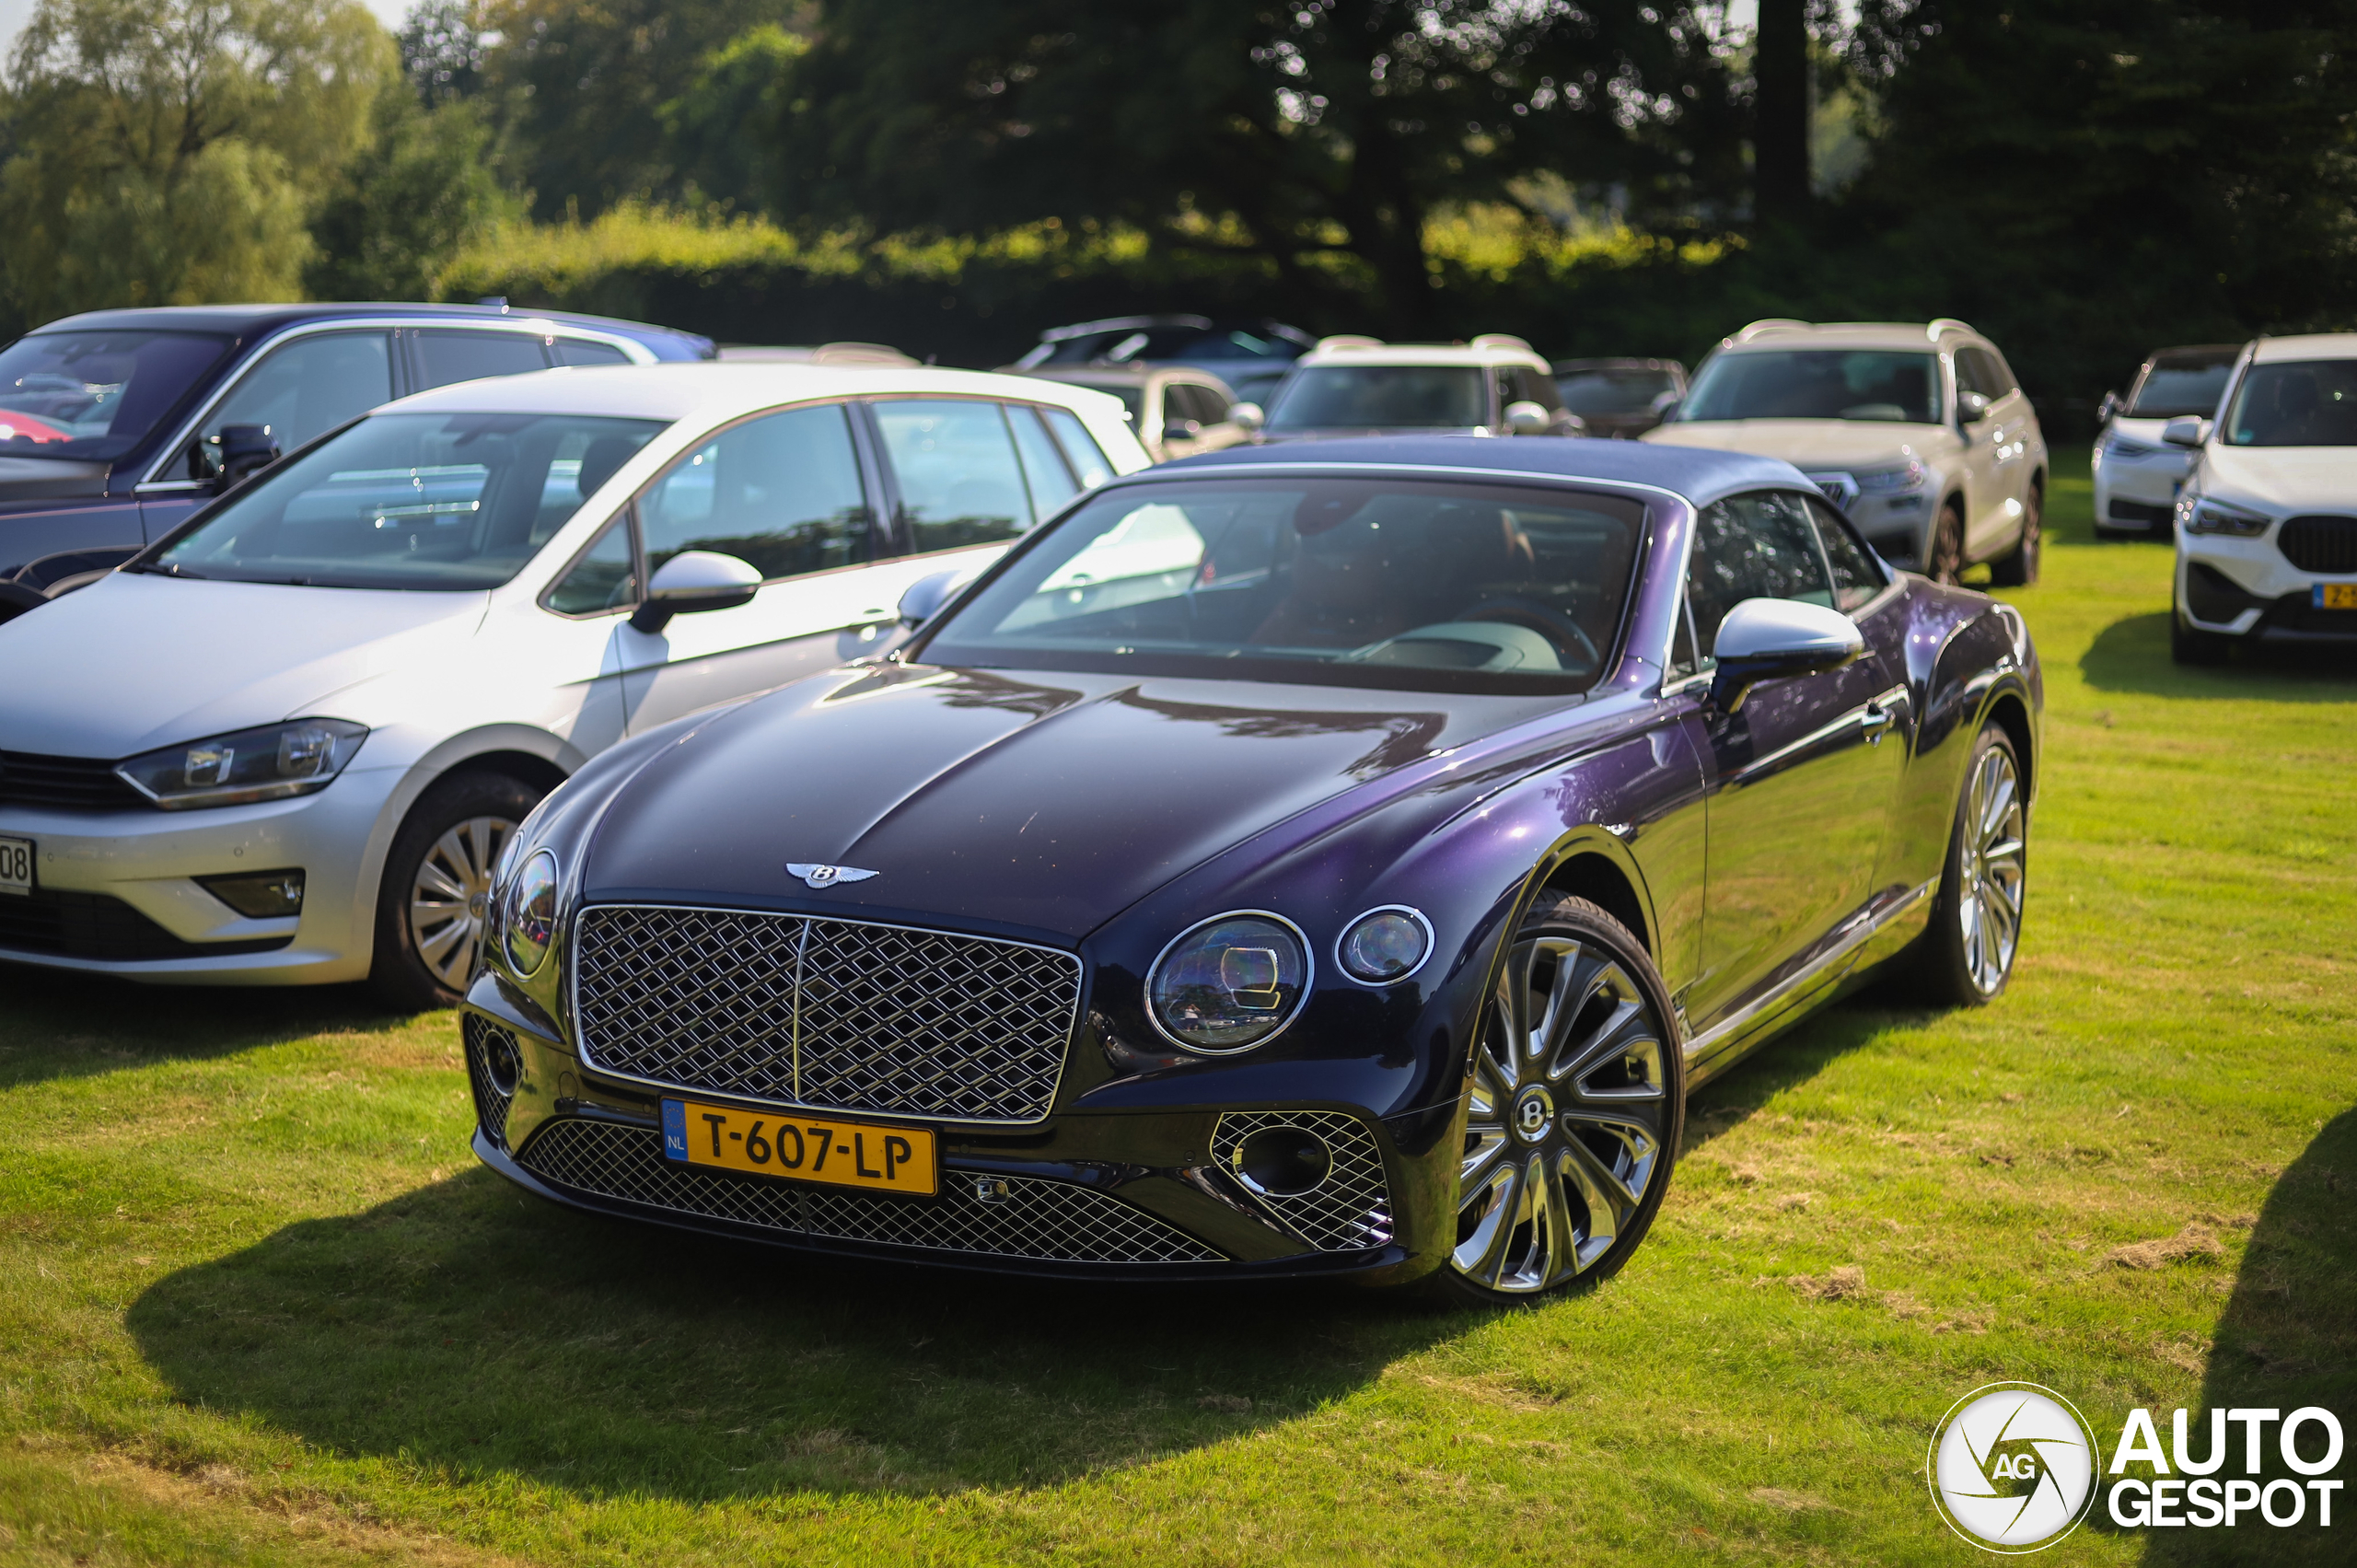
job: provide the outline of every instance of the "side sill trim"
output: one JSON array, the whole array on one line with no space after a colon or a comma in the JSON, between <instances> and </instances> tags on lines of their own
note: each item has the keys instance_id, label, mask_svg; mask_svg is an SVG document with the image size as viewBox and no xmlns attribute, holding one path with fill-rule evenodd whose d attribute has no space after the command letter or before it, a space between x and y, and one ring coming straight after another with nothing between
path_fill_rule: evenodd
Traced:
<instances>
[{"instance_id":1,"label":"side sill trim","mask_svg":"<svg viewBox=\"0 0 2357 1568\"><path fill-rule=\"evenodd\" d=\"M1743 1031L1809 987L1824 980L1879 930L1919 906L1937 889L1937 877L1896 898L1879 909L1869 908L1853 916L1825 952L1801 970L1688 1041L1683 1054L1689 1074L1701 1068L1724 1065L1717 1060L1736 1044Z\"/></svg>"}]
</instances>

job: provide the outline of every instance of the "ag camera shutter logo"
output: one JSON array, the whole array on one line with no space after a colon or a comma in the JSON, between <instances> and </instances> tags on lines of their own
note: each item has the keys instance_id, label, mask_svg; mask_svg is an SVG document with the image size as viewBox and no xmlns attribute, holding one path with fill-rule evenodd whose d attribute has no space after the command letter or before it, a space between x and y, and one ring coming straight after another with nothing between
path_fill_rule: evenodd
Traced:
<instances>
[{"instance_id":1,"label":"ag camera shutter logo","mask_svg":"<svg viewBox=\"0 0 2357 1568\"><path fill-rule=\"evenodd\" d=\"M1984 1550L2003 1554L2026 1554L2050 1547L2074 1530L2089 1512L2096 1491L2096 1448L2093 1430L2068 1400L2038 1385L2006 1381L1977 1388L1956 1402L1935 1428L1927 1455L1927 1479L1940 1516L1959 1536Z\"/></svg>"}]
</instances>

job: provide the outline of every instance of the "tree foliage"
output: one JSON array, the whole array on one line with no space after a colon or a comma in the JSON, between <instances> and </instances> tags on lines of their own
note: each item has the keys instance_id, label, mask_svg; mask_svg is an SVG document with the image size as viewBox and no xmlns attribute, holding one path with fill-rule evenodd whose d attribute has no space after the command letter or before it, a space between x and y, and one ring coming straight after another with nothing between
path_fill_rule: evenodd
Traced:
<instances>
[{"instance_id":1,"label":"tree foliage","mask_svg":"<svg viewBox=\"0 0 2357 1568\"><path fill-rule=\"evenodd\" d=\"M311 209L367 135L370 105L392 62L388 40L354 0L42 0L18 41L8 69L7 154L0 183L12 220L0 233L0 261L15 312L30 321L100 306L296 297L311 245L306 227Z\"/></svg>"},{"instance_id":2,"label":"tree foliage","mask_svg":"<svg viewBox=\"0 0 2357 1568\"><path fill-rule=\"evenodd\" d=\"M501 183L493 136L478 103L449 98L429 110L421 105L409 82L388 81L377 99L371 143L350 160L309 226L316 253L303 278L308 293L319 298L396 300L430 298L445 264L470 242L521 213L521 203Z\"/></svg>"},{"instance_id":3,"label":"tree foliage","mask_svg":"<svg viewBox=\"0 0 2357 1568\"><path fill-rule=\"evenodd\" d=\"M964 231L1044 219L1132 223L1168 245L1221 250L1266 266L1296 296L1364 282L1393 320L1413 327L1433 315L1424 224L1446 203L1518 202L1517 181L1544 172L1593 191L1640 221L1681 222L1722 211L1741 195L1740 135L1727 75L1695 5L1605 0L1582 7L1498 0L1176 0L1152 6L1123 0L830 0L813 48L796 71L784 142L783 207L794 218Z\"/></svg>"}]
</instances>

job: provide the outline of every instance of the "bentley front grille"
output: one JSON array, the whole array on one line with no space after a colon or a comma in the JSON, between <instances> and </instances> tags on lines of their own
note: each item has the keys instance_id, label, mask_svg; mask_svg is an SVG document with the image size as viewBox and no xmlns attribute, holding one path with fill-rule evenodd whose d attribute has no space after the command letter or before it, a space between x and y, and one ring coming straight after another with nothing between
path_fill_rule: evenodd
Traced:
<instances>
[{"instance_id":1,"label":"bentley front grille","mask_svg":"<svg viewBox=\"0 0 2357 1568\"><path fill-rule=\"evenodd\" d=\"M517 1061L514 1041L507 1032L477 1015L469 1014L463 1019L462 1032L468 1074L480 1124L494 1143L504 1145L505 1126L511 1103L511 1095L501 1091L493 1070L493 1052L505 1051L507 1063Z\"/></svg>"},{"instance_id":2,"label":"bentley front grille","mask_svg":"<svg viewBox=\"0 0 2357 1568\"><path fill-rule=\"evenodd\" d=\"M1306 1192L1290 1195L1259 1193L1254 1200L1301 1238L1326 1252L1379 1248L1392 1241L1394 1229L1381 1152L1367 1123L1342 1113L1306 1111L1223 1112L1215 1126L1211 1148L1220 1169L1229 1169L1244 1142L1256 1132L1270 1128L1297 1128L1315 1135L1327 1148L1331 1164L1324 1179Z\"/></svg>"},{"instance_id":3,"label":"bentley front grille","mask_svg":"<svg viewBox=\"0 0 2357 1568\"><path fill-rule=\"evenodd\" d=\"M976 1191L975 1179L945 1170L942 1195L935 1200L881 1197L695 1168L664 1158L659 1130L571 1119L548 1125L528 1144L518 1163L547 1182L574 1191L796 1235L1002 1258L1074 1263L1198 1263L1224 1261L1224 1257L1144 1211L1087 1187L1017 1176L989 1178L990 1199Z\"/></svg>"},{"instance_id":4,"label":"bentley front grille","mask_svg":"<svg viewBox=\"0 0 2357 1568\"><path fill-rule=\"evenodd\" d=\"M807 1107L990 1123L1031 1123L1049 1114L1076 1017L1082 968L1075 955L1022 943L896 926L772 913L660 906L593 906L580 916L575 949L575 1000L584 1061L594 1067L652 1084Z\"/></svg>"}]
</instances>

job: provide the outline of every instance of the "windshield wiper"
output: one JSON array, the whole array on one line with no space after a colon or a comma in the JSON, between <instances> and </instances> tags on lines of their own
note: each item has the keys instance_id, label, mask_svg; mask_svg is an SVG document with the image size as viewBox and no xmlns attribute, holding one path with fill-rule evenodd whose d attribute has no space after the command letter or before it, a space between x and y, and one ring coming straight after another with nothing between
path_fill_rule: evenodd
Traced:
<instances>
[{"instance_id":1,"label":"windshield wiper","mask_svg":"<svg viewBox=\"0 0 2357 1568\"><path fill-rule=\"evenodd\" d=\"M117 569L127 574L159 575L190 580L211 580L203 575L192 572L177 563L129 563Z\"/></svg>"}]
</instances>

